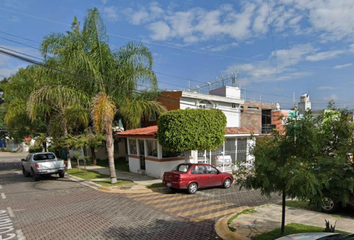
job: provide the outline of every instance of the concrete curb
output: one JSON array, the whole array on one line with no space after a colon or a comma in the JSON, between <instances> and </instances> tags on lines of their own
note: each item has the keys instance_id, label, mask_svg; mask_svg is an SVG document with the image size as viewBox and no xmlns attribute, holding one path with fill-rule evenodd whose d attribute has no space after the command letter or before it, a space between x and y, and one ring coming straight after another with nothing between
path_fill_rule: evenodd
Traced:
<instances>
[{"instance_id":1,"label":"concrete curb","mask_svg":"<svg viewBox=\"0 0 354 240\"><path fill-rule=\"evenodd\" d=\"M66 173L66 177L70 180L77 182L78 182L83 185L91 188L98 191L109 193L155 193L157 192L152 190L154 189L149 189L142 185L136 183L129 186L135 186L135 189L110 188L102 186L93 182L93 181L84 180L84 179L74 176L70 174Z\"/></svg>"},{"instance_id":2,"label":"concrete curb","mask_svg":"<svg viewBox=\"0 0 354 240\"><path fill-rule=\"evenodd\" d=\"M216 222L214 227L217 234L220 238L227 240L250 240L250 238L243 236L239 235L236 230L235 232L230 231L230 230L227 223L230 218L234 216L234 215L243 211L250 208L251 207L245 206L241 206L243 207L238 207L233 213L224 217L220 219Z\"/></svg>"}]
</instances>

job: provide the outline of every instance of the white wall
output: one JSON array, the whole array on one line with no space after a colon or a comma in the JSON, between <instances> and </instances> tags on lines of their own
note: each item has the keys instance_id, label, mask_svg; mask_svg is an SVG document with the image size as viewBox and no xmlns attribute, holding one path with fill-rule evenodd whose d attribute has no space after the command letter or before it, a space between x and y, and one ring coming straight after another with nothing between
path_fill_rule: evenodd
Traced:
<instances>
[{"instance_id":1,"label":"white wall","mask_svg":"<svg viewBox=\"0 0 354 240\"><path fill-rule=\"evenodd\" d=\"M136 158L129 157L129 171L131 172L138 173L138 170L140 170L140 159Z\"/></svg>"},{"instance_id":2,"label":"white wall","mask_svg":"<svg viewBox=\"0 0 354 240\"><path fill-rule=\"evenodd\" d=\"M240 127L241 118L240 105L236 103L236 108L232 108L232 103L220 102L213 101L213 103L217 109L221 110L225 115L227 119L227 127ZM180 109L188 109L186 108L193 109L198 109L197 103L198 101L199 100L190 98L182 97L181 97L180 102Z\"/></svg>"},{"instance_id":3,"label":"white wall","mask_svg":"<svg viewBox=\"0 0 354 240\"><path fill-rule=\"evenodd\" d=\"M184 160L168 161L163 162L165 161L158 162L146 160L145 162L146 166L146 175L157 178L161 178L162 180L164 172L170 171L179 164L186 162Z\"/></svg>"}]
</instances>

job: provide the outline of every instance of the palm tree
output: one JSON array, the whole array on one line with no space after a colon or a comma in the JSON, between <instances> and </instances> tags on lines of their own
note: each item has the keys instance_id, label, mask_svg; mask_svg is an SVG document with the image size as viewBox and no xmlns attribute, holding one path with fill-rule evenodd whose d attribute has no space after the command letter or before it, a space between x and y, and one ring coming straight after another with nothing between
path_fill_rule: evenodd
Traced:
<instances>
[{"instance_id":1,"label":"palm tree","mask_svg":"<svg viewBox=\"0 0 354 240\"><path fill-rule=\"evenodd\" d=\"M143 45L130 43L113 53L110 49L103 22L99 15L97 8L88 11L82 30L80 30L80 24L75 17L70 31L65 34L52 34L45 38L41 47L43 56L48 64L52 64L64 70L66 74L54 73L48 70L47 77L60 81L60 84L53 84L45 86L32 94L27 108L30 116L34 116L37 108L47 105L56 110L58 119L61 119L61 126L65 135L68 131L67 127L68 121L67 114L70 109L79 109L83 113L89 98L91 99L90 109L91 117L97 132L105 133L111 179L112 184L116 182L116 175L114 163L114 149L112 129L113 120L116 113L122 117L127 126L137 127L142 117L155 113L160 113L166 110L158 102L139 98L137 92L144 88L142 84L148 84L152 92L157 90L157 80L152 68L153 61L151 52Z\"/></svg>"}]
</instances>

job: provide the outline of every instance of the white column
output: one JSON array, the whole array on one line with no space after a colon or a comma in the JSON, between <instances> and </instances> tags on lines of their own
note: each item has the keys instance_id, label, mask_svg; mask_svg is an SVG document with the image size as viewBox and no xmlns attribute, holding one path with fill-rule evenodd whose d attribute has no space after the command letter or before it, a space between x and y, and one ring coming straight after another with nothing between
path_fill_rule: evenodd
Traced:
<instances>
[{"instance_id":1,"label":"white column","mask_svg":"<svg viewBox=\"0 0 354 240\"><path fill-rule=\"evenodd\" d=\"M144 140L144 156L147 157L148 157L148 153L147 140Z\"/></svg>"},{"instance_id":2,"label":"white column","mask_svg":"<svg viewBox=\"0 0 354 240\"><path fill-rule=\"evenodd\" d=\"M129 155L131 151L130 150L130 144L129 143L130 139L128 137L127 141L127 145L128 155Z\"/></svg>"},{"instance_id":3,"label":"white column","mask_svg":"<svg viewBox=\"0 0 354 240\"><path fill-rule=\"evenodd\" d=\"M225 142L223 142L223 172L225 172Z\"/></svg>"},{"instance_id":4,"label":"white column","mask_svg":"<svg viewBox=\"0 0 354 240\"><path fill-rule=\"evenodd\" d=\"M162 159L163 158L162 151L162 147L157 140L157 155L158 159Z\"/></svg>"}]
</instances>

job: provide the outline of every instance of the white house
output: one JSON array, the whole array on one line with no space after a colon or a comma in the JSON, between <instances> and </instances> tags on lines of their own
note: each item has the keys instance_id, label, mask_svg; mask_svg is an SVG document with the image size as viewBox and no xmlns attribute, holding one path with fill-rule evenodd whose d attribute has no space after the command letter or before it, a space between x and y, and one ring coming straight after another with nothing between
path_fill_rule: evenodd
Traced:
<instances>
[{"instance_id":1,"label":"white house","mask_svg":"<svg viewBox=\"0 0 354 240\"><path fill-rule=\"evenodd\" d=\"M158 99L168 110L187 109L196 109L200 108L207 109L219 109L224 113L227 119L226 136L225 134L226 142L216 150L194 151L190 151L189 161L193 163L201 162L212 164L224 171L231 171L231 167L229 163L235 164L237 162L249 164L253 162L253 157L249 152L250 146L254 145L255 141L254 136L259 134L253 134L255 129L249 128L241 127L241 105L245 102L240 97L240 88L226 86L210 91L210 94L206 94L184 91L176 91L162 92ZM129 167L131 172L144 173L153 177L162 178L164 171L169 171L179 164L185 162L185 157L183 153L173 153L165 151L158 142L156 138L157 134L156 118L151 118L143 124L150 127L135 129L117 133L118 137L128 138L128 149ZM228 165L220 164L222 162Z\"/></svg>"}]
</instances>

